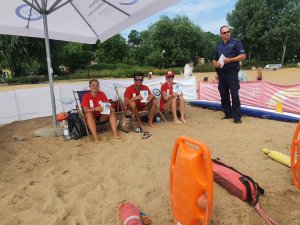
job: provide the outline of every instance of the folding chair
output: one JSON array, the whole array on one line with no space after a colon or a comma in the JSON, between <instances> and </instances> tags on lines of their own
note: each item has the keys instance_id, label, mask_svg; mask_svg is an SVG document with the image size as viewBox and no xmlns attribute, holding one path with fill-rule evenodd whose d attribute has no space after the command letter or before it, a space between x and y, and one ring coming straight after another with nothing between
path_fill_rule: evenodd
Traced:
<instances>
[{"instance_id":1,"label":"folding chair","mask_svg":"<svg viewBox=\"0 0 300 225\"><path fill-rule=\"evenodd\" d=\"M75 101L76 105L76 109L78 113L84 122L85 127L87 132L88 137L90 133L86 122L84 114L83 109L81 106L82 99L84 94L88 93L91 91L89 90L85 90L77 91L73 90L73 94ZM107 129L104 127L104 125L108 124L108 121L104 121L106 122L98 122L96 123L96 127L97 131L102 132Z\"/></svg>"},{"instance_id":2,"label":"folding chair","mask_svg":"<svg viewBox=\"0 0 300 225\"><path fill-rule=\"evenodd\" d=\"M122 109L123 111L124 109L125 114L127 117L131 117L132 121L132 123L133 129L138 128L138 124L136 120L135 116L131 111L126 109L126 107L123 102L122 98L120 97L119 92L117 87L115 87L115 90L117 98L118 98L118 102L120 102ZM139 111L139 117L141 118L148 117L149 115L149 111L147 110L142 110L144 111ZM160 111L159 108L157 109L164 121L166 121L166 120Z\"/></svg>"}]
</instances>

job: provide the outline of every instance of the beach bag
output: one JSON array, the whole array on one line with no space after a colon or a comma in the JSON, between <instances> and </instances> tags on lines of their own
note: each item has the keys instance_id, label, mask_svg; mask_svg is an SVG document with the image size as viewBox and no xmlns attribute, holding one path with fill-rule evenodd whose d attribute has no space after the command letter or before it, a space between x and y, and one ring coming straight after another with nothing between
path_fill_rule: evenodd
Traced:
<instances>
[{"instance_id":1,"label":"beach bag","mask_svg":"<svg viewBox=\"0 0 300 225\"><path fill-rule=\"evenodd\" d=\"M131 131L132 131L133 127L132 126L132 122L131 118L127 118L125 114L123 116L122 114L119 124L119 129L124 132L127 133Z\"/></svg>"},{"instance_id":2,"label":"beach bag","mask_svg":"<svg viewBox=\"0 0 300 225\"><path fill-rule=\"evenodd\" d=\"M264 189L259 186L257 182L256 182L250 177L241 173L234 168L223 163L218 159L213 159L212 162L214 181L223 187L231 193L239 198L244 201L247 202L255 207L255 209L259 214L268 224L273 225L277 225L279 224L265 214L265 213L260 207L258 201L260 194L264 194Z\"/></svg>"},{"instance_id":3,"label":"beach bag","mask_svg":"<svg viewBox=\"0 0 300 225\"><path fill-rule=\"evenodd\" d=\"M82 137L87 135L85 125L82 119L77 112L71 111L69 113L68 123L68 127L71 139L79 139Z\"/></svg>"},{"instance_id":4,"label":"beach bag","mask_svg":"<svg viewBox=\"0 0 300 225\"><path fill-rule=\"evenodd\" d=\"M213 169L214 181L226 189L232 194L236 196L242 200L254 205L258 202L258 199L260 194L264 194L264 189L263 189L250 177L241 173L234 168L227 165L223 163L218 159L213 159Z\"/></svg>"}]
</instances>

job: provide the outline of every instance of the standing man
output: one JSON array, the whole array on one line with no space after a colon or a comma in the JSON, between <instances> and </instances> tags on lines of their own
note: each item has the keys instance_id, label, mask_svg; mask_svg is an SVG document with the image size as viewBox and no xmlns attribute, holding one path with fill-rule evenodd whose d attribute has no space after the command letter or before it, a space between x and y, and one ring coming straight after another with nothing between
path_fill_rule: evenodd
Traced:
<instances>
[{"instance_id":1,"label":"standing man","mask_svg":"<svg viewBox=\"0 0 300 225\"><path fill-rule=\"evenodd\" d=\"M187 78L192 76L193 74L192 75L193 71L193 68L194 64L192 60L190 61L185 65L184 70L184 77Z\"/></svg>"},{"instance_id":2,"label":"standing man","mask_svg":"<svg viewBox=\"0 0 300 225\"><path fill-rule=\"evenodd\" d=\"M134 80L134 84L126 88L124 95L124 103L127 108L134 114L141 130L145 132L145 129L141 122L139 115L139 111L144 110L149 110L149 117L148 122L149 126L153 128L156 127L153 123L153 118L157 111L157 101L156 99L147 86L142 84L143 80L144 74L140 73L136 73L133 78ZM147 91L148 95L147 99L143 99L142 94L141 96L141 91Z\"/></svg>"},{"instance_id":3,"label":"standing man","mask_svg":"<svg viewBox=\"0 0 300 225\"><path fill-rule=\"evenodd\" d=\"M228 119L233 118L235 123L242 123L241 118L240 104L239 93L240 86L238 78L239 66L239 61L245 60L246 55L242 45L240 41L235 39L231 38L231 32L229 26L225 25L220 28L220 35L222 40L216 47L212 62L216 69L217 75L218 73L219 83L218 87L220 94L222 107L223 107L225 115L222 119ZM231 100L229 99L231 94Z\"/></svg>"}]
</instances>

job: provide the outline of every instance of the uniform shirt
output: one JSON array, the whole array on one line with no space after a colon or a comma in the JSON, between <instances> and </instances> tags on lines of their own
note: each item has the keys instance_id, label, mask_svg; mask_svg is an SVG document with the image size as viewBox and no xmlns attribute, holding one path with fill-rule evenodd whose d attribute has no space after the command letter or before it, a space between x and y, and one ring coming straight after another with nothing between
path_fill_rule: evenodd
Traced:
<instances>
[{"instance_id":1,"label":"uniform shirt","mask_svg":"<svg viewBox=\"0 0 300 225\"><path fill-rule=\"evenodd\" d=\"M151 95L152 94L149 88L145 85L141 85L140 89L135 89L135 85L134 84L126 88L124 95L124 98L131 99L136 96L140 95L140 90L144 90L148 91L148 95ZM146 104L139 101L141 100L136 100L136 105L139 110L142 110L145 106Z\"/></svg>"},{"instance_id":2,"label":"uniform shirt","mask_svg":"<svg viewBox=\"0 0 300 225\"><path fill-rule=\"evenodd\" d=\"M240 41L235 39L229 39L229 41L225 44L223 41L218 44L215 50L214 54L213 59L218 61L220 57L222 54L227 58L232 58L245 53L244 49ZM239 62L229 62L231 63L223 64L225 65L221 68L217 68L216 70L219 75L219 73L224 74L229 73L233 71L238 71L239 69Z\"/></svg>"},{"instance_id":3,"label":"uniform shirt","mask_svg":"<svg viewBox=\"0 0 300 225\"><path fill-rule=\"evenodd\" d=\"M192 76L193 68L194 67L192 67L188 64L186 64L184 68L184 77L187 78Z\"/></svg>"},{"instance_id":4,"label":"uniform shirt","mask_svg":"<svg viewBox=\"0 0 300 225\"><path fill-rule=\"evenodd\" d=\"M90 92L83 95L81 106L84 107L91 108L89 109L95 108L101 105L101 102L109 102L109 101L107 97L104 92L99 91L96 97L92 96L92 94ZM100 116L100 112L96 111L92 113L97 117Z\"/></svg>"},{"instance_id":5,"label":"uniform shirt","mask_svg":"<svg viewBox=\"0 0 300 225\"><path fill-rule=\"evenodd\" d=\"M163 95L162 93L165 92L167 93L167 97L168 96L173 94L173 86L172 84L169 88L168 82L166 82L161 86L161 94L160 103L160 107L161 111L162 111L166 110L164 108L164 104L168 101L165 101L165 98L164 100Z\"/></svg>"}]
</instances>

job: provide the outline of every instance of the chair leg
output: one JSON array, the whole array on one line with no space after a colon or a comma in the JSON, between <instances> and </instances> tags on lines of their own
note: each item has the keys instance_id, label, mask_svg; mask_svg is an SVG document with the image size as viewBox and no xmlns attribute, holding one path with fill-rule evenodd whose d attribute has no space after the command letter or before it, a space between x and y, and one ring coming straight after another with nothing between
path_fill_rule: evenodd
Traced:
<instances>
[{"instance_id":1,"label":"chair leg","mask_svg":"<svg viewBox=\"0 0 300 225\"><path fill-rule=\"evenodd\" d=\"M166 118L164 116L160 110L159 108L157 109L161 117L163 118L164 122L167 122Z\"/></svg>"}]
</instances>

